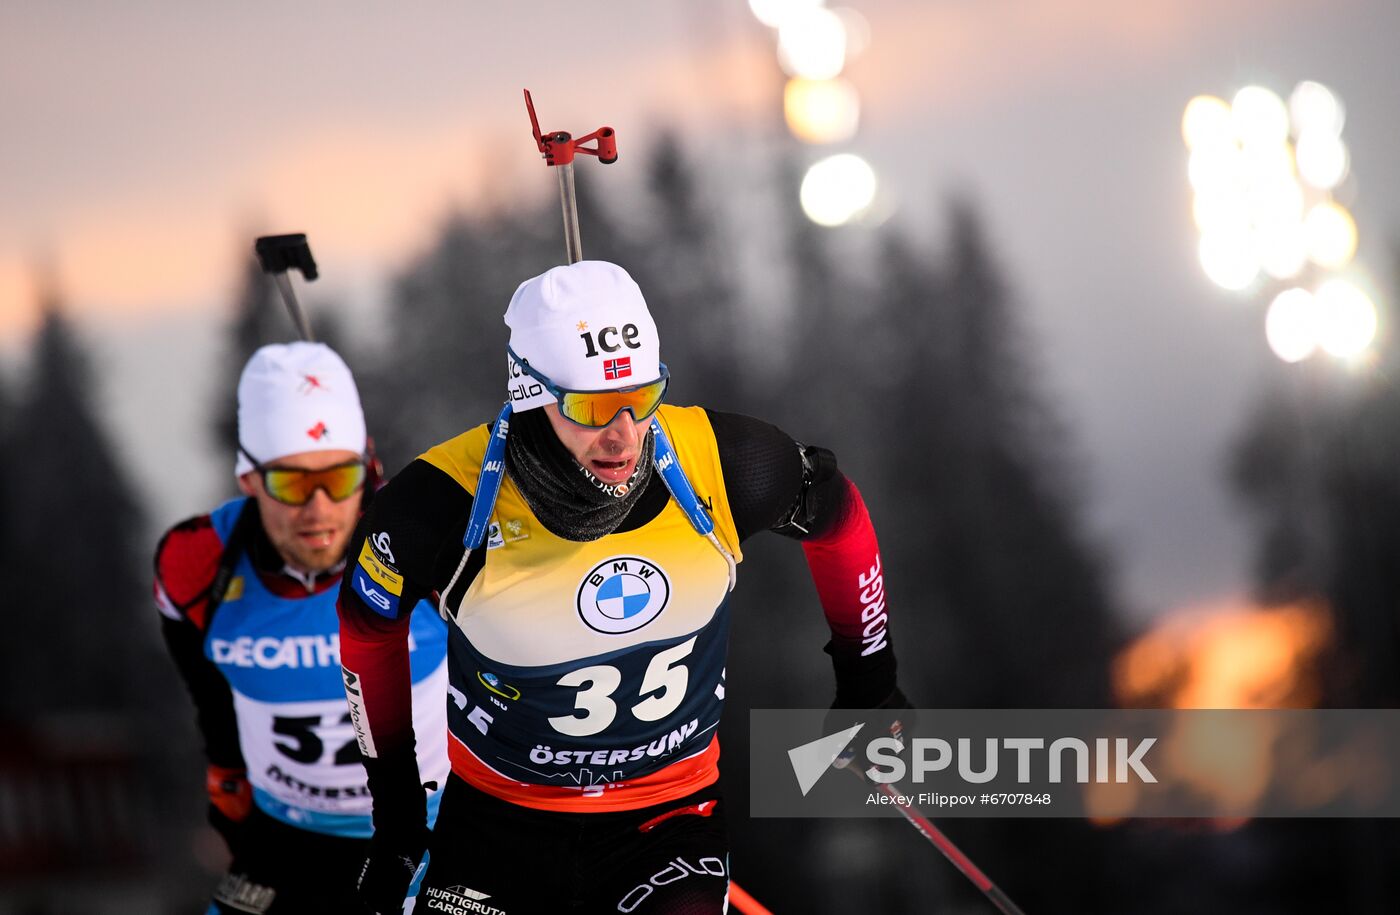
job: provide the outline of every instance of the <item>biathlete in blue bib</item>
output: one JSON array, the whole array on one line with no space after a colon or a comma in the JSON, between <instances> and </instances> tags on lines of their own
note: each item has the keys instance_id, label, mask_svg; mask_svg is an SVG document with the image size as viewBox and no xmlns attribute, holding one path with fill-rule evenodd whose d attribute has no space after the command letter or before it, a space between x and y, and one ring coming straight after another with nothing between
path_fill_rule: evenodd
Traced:
<instances>
[{"instance_id":1,"label":"biathlete in blue bib","mask_svg":"<svg viewBox=\"0 0 1400 915\"><path fill-rule=\"evenodd\" d=\"M235 473L244 496L175 526L162 538L155 557L155 598L168 648L193 697L208 764L209 819L227 841L233 862L214 892L210 913L362 912L355 889L372 833L372 802L343 678L336 599L354 526L377 482L377 464L367 450L365 424L354 380L341 358L324 344L294 343L258 349L243 371L238 388L239 451ZM414 763L423 780L440 789L448 773L444 697L447 685L445 624L433 606L402 606L406 654L403 688L413 700L419 739ZM420 816L434 816L442 792L420 788L415 806Z\"/></svg>"}]
</instances>

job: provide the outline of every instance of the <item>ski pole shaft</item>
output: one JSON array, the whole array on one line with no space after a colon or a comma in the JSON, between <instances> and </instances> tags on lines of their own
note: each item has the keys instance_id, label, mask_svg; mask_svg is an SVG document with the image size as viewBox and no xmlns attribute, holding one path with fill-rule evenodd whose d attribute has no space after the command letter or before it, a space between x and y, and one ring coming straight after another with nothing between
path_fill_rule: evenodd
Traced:
<instances>
[{"instance_id":1,"label":"ski pole shaft","mask_svg":"<svg viewBox=\"0 0 1400 915\"><path fill-rule=\"evenodd\" d=\"M731 881L729 885L729 901L740 915L772 915L771 911L756 900L736 883Z\"/></svg>"},{"instance_id":2,"label":"ski pole shaft","mask_svg":"<svg viewBox=\"0 0 1400 915\"><path fill-rule=\"evenodd\" d=\"M283 299L284 303L301 339L313 343L315 339L306 316L297 299L289 277L285 272L274 274L274 279Z\"/></svg>"},{"instance_id":3,"label":"ski pole shaft","mask_svg":"<svg viewBox=\"0 0 1400 915\"><path fill-rule=\"evenodd\" d=\"M945 835L929 820L911 807L890 784L882 784L879 788L880 792L889 797L900 814L923 835L1005 915L1024 915L1021 909L998 887Z\"/></svg>"},{"instance_id":4,"label":"ski pole shaft","mask_svg":"<svg viewBox=\"0 0 1400 915\"><path fill-rule=\"evenodd\" d=\"M582 258L581 241L576 198L573 163L557 166L563 218L567 263L571 264L579 262Z\"/></svg>"}]
</instances>

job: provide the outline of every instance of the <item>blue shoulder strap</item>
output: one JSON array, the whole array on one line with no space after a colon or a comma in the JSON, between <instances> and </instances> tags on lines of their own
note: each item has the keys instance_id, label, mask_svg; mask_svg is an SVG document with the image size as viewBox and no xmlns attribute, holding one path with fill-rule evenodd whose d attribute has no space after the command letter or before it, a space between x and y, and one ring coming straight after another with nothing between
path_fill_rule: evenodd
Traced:
<instances>
[{"instance_id":1,"label":"blue shoulder strap","mask_svg":"<svg viewBox=\"0 0 1400 915\"><path fill-rule=\"evenodd\" d=\"M708 511L700 500L679 463L674 450L659 420L654 418L651 424L654 440L653 462L672 497L687 516L697 532L708 539L725 560L728 568L729 590L733 590L736 582L736 564L732 554L723 546L714 533L714 523Z\"/></svg>"},{"instance_id":2,"label":"blue shoulder strap","mask_svg":"<svg viewBox=\"0 0 1400 915\"><path fill-rule=\"evenodd\" d=\"M472 551L479 549L485 540L505 471L505 448L513 406L508 401L498 415L484 456L468 524L463 538L464 554L449 584L440 594L439 611L445 618L449 617L446 602L467 562ZM707 539L727 562L730 591L734 588L737 576L735 559L715 535L713 521L688 479L659 420L653 417L650 429L654 436L653 463L673 499L686 515L695 530Z\"/></svg>"},{"instance_id":3,"label":"blue shoulder strap","mask_svg":"<svg viewBox=\"0 0 1400 915\"><path fill-rule=\"evenodd\" d=\"M509 418L512 413L512 405L507 401L496 419L479 474L477 487L469 520L463 540L464 547L469 551L479 548L484 541L495 506L504 474L506 440L509 430Z\"/></svg>"}]
</instances>

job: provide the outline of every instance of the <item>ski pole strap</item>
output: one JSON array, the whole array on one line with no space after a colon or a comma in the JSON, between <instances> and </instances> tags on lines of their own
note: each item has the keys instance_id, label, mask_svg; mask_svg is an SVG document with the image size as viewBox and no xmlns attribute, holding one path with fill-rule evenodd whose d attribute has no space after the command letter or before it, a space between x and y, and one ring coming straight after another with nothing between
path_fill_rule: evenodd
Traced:
<instances>
[{"instance_id":1,"label":"ski pole strap","mask_svg":"<svg viewBox=\"0 0 1400 915\"><path fill-rule=\"evenodd\" d=\"M687 516L695 530L709 541L725 560L728 568L729 590L733 590L736 583L736 563L731 552L726 549L715 534L713 521L684 472L664 430L658 419L653 419L650 427L654 437L653 461L655 467L675 502Z\"/></svg>"},{"instance_id":2,"label":"ski pole strap","mask_svg":"<svg viewBox=\"0 0 1400 915\"><path fill-rule=\"evenodd\" d=\"M483 543L505 471L504 456L512 406L507 402L497 419L483 461L470 517L462 544L469 549L478 549ZM660 423L655 418L650 426L654 436L654 465L672 496L685 513L697 532L707 537L713 533L714 524L686 476Z\"/></svg>"},{"instance_id":3,"label":"ski pole strap","mask_svg":"<svg viewBox=\"0 0 1400 915\"><path fill-rule=\"evenodd\" d=\"M209 588L204 619L204 634L206 638L211 630L214 617L226 596L237 566L253 534L254 529L260 524L260 516L251 498L247 498L238 510L238 515L232 527L219 559L215 576Z\"/></svg>"},{"instance_id":4,"label":"ski pole strap","mask_svg":"<svg viewBox=\"0 0 1400 915\"><path fill-rule=\"evenodd\" d=\"M469 520L463 540L464 547L469 551L477 549L483 544L505 472L505 450L512 407L511 402L506 402L496 419L478 479L478 483Z\"/></svg>"},{"instance_id":5,"label":"ski pole strap","mask_svg":"<svg viewBox=\"0 0 1400 915\"><path fill-rule=\"evenodd\" d=\"M658 420L652 419L651 430L654 436L654 465L677 504L686 514L695 530L703 536L709 536L714 530L713 522L681 467L667 436Z\"/></svg>"},{"instance_id":6,"label":"ski pole strap","mask_svg":"<svg viewBox=\"0 0 1400 915\"><path fill-rule=\"evenodd\" d=\"M714 523L680 465L669 439L658 420L653 419L650 429L654 435L654 464L670 494L685 514L696 531L710 541L725 559L728 566L731 591L736 581L736 564L731 553L720 543L714 532ZM506 402L497 418L483 461L463 544L468 554L484 544L505 471L505 451L512 406Z\"/></svg>"}]
</instances>

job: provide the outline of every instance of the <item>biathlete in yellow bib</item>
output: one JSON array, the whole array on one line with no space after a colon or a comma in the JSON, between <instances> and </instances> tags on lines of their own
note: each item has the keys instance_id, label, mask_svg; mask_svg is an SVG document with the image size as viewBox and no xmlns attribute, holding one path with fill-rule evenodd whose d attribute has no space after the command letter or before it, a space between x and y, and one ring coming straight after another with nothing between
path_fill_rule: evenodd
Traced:
<instances>
[{"instance_id":1,"label":"biathlete in yellow bib","mask_svg":"<svg viewBox=\"0 0 1400 915\"><path fill-rule=\"evenodd\" d=\"M374 912L399 912L405 890L428 854L414 911L508 913L581 911L720 913L730 885L725 803L717 784L730 595L746 539L768 529L802 543L830 630L838 708L901 708L876 535L859 493L825 449L802 445L772 425L746 416L663 404L670 373L661 360L657 330L638 286L622 267L583 260L523 282L508 305L508 400L496 419L428 449L380 491L356 532L338 603L346 690L373 797L374 836L360 882L361 897ZM421 599L434 600L449 624L447 718L450 771L434 830L426 828L423 782L415 755L407 643L409 611Z\"/></svg>"}]
</instances>

